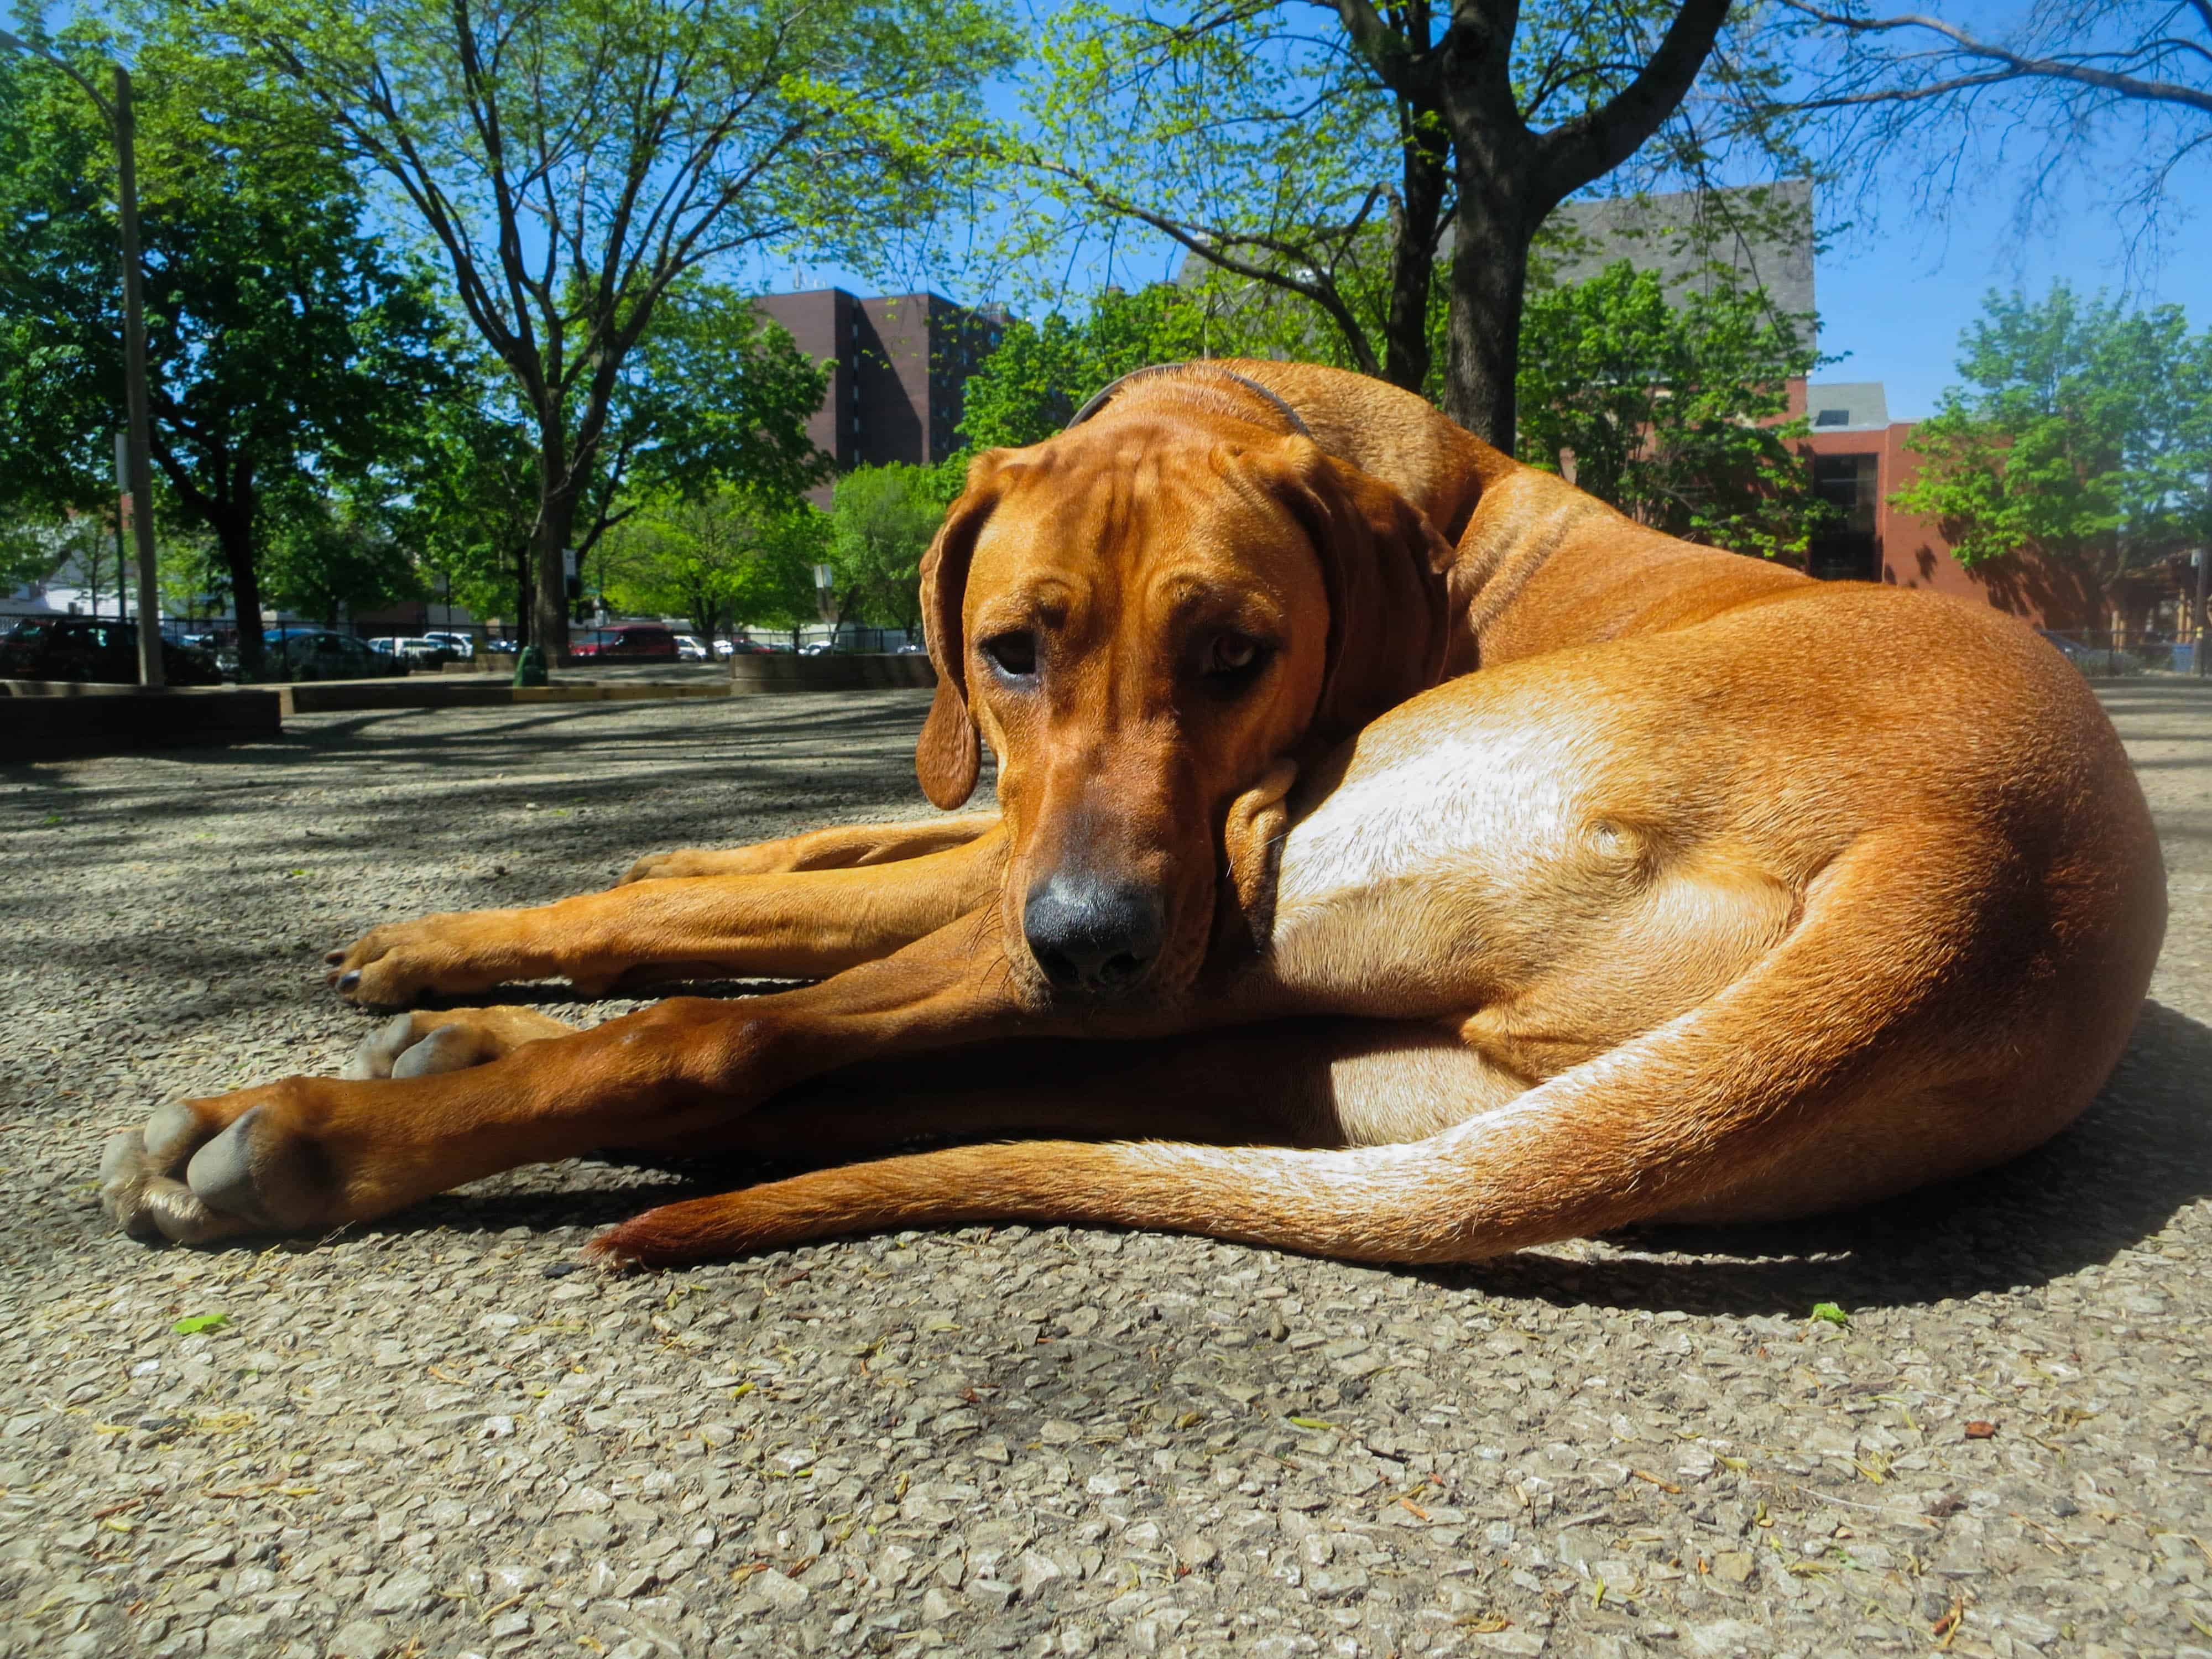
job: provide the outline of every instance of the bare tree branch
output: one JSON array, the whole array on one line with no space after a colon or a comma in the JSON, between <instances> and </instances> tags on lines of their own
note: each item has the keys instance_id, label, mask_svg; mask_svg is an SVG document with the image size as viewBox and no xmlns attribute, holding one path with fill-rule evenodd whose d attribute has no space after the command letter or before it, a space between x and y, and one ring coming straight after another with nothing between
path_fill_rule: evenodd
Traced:
<instances>
[{"instance_id":1,"label":"bare tree branch","mask_svg":"<svg viewBox=\"0 0 2212 1659\"><path fill-rule=\"evenodd\" d=\"M2044 80L2095 88L2130 100L2179 106L2212 116L2212 90L2100 68L2093 59L2111 54L2086 53L2037 55L2024 53L1982 39L1940 18L1913 13L1878 19L1825 9L1798 0L1783 0L1785 7L1814 24L1842 31L1849 38L1863 38L1918 29L1949 43L1947 53L1990 67L1977 72L1948 76L1918 86L1894 86L1802 100L1792 106L1806 111L1872 104L1929 100L1975 88L2015 81ZM2139 56L2159 46L2185 48L2212 61L2203 47L2185 40L2148 41L2129 55ZM2212 5L2195 0L2196 8L2212 28Z\"/></svg>"}]
</instances>

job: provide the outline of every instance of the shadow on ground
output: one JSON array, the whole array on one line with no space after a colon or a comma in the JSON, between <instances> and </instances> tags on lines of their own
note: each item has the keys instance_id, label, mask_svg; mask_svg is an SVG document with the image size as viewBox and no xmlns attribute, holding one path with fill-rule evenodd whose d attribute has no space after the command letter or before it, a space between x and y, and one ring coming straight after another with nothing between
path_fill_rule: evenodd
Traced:
<instances>
[{"instance_id":1,"label":"shadow on ground","mask_svg":"<svg viewBox=\"0 0 2212 1659\"><path fill-rule=\"evenodd\" d=\"M1819 1300L1853 1308L1918 1304L2034 1286L2102 1262L2158 1233L2180 1208L2212 1194L2212 1028L2150 1000L2116 1073L2091 1109L2052 1141L2006 1166L1854 1212L1799 1223L1735 1229L1654 1229L1613 1238L1625 1257L1583 1263L1534 1254L1435 1274L1438 1282L1553 1301L1693 1313L1804 1315Z\"/></svg>"}]
</instances>

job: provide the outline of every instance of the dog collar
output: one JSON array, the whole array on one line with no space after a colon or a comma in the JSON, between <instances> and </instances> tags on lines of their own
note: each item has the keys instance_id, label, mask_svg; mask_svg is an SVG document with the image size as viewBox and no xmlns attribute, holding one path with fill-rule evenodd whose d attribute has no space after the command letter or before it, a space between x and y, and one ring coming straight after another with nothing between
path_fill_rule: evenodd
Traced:
<instances>
[{"instance_id":1,"label":"dog collar","mask_svg":"<svg viewBox=\"0 0 2212 1659\"><path fill-rule=\"evenodd\" d=\"M1062 429L1066 431L1084 423L1106 405L1120 392L1133 381L1200 368L1233 382L1258 396L1281 414L1295 434L1313 441L1313 434L1306 422L1284 398L1263 385L1206 360L1194 360L1179 363L1154 365L1137 369L1112 381L1085 404Z\"/></svg>"}]
</instances>

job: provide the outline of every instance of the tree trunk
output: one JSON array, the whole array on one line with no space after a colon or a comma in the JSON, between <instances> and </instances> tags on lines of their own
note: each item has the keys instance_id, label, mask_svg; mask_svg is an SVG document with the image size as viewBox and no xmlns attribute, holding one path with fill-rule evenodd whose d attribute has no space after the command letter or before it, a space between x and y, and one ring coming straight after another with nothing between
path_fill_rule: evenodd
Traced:
<instances>
[{"instance_id":1,"label":"tree trunk","mask_svg":"<svg viewBox=\"0 0 2212 1659\"><path fill-rule=\"evenodd\" d=\"M1431 360L1428 327L1437 226L1448 176L1449 145L1430 114L1401 105L1404 148L1401 199L1395 215L1396 236L1392 252L1389 309L1384 343L1384 379L1401 388L1425 397Z\"/></svg>"},{"instance_id":2,"label":"tree trunk","mask_svg":"<svg viewBox=\"0 0 2212 1659\"><path fill-rule=\"evenodd\" d=\"M230 507L214 518L210 525L226 566L238 628L239 677L241 682L258 678L264 666L265 653L250 496L243 510Z\"/></svg>"},{"instance_id":3,"label":"tree trunk","mask_svg":"<svg viewBox=\"0 0 2212 1659\"><path fill-rule=\"evenodd\" d=\"M1454 221L1443 410L1454 421L1502 451L1512 453L1516 435L1516 396L1519 337L1530 243L1536 226L1515 199L1511 181L1490 178L1478 162L1471 165L1462 149L1457 175L1458 197Z\"/></svg>"},{"instance_id":4,"label":"tree trunk","mask_svg":"<svg viewBox=\"0 0 2212 1659\"><path fill-rule=\"evenodd\" d=\"M536 591L534 597L532 638L544 651L550 667L568 643L568 616L564 553L569 544L577 503L575 489L564 483L549 486L541 497L539 514L534 530Z\"/></svg>"}]
</instances>

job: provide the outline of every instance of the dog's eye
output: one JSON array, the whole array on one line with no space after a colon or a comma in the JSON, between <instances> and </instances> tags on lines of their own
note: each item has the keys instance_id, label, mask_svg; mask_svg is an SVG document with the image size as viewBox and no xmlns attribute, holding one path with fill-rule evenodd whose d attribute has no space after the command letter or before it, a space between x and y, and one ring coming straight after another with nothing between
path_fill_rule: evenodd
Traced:
<instances>
[{"instance_id":1,"label":"dog's eye","mask_svg":"<svg viewBox=\"0 0 2212 1659\"><path fill-rule=\"evenodd\" d=\"M1029 678L1036 672L1036 637L1029 632L1012 632L996 636L983 642L981 648L984 653L1001 673L1018 678Z\"/></svg>"},{"instance_id":2,"label":"dog's eye","mask_svg":"<svg viewBox=\"0 0 2212 1659\"><path fill-rule=\"evenodd\" d=\"M1214 637L1206 652L1204 672L1210 676L1240 676L1255 668L1264 658L1265 649L1259 641L1237 633L1224 633Z\"/></svg>"}]
</instances>

